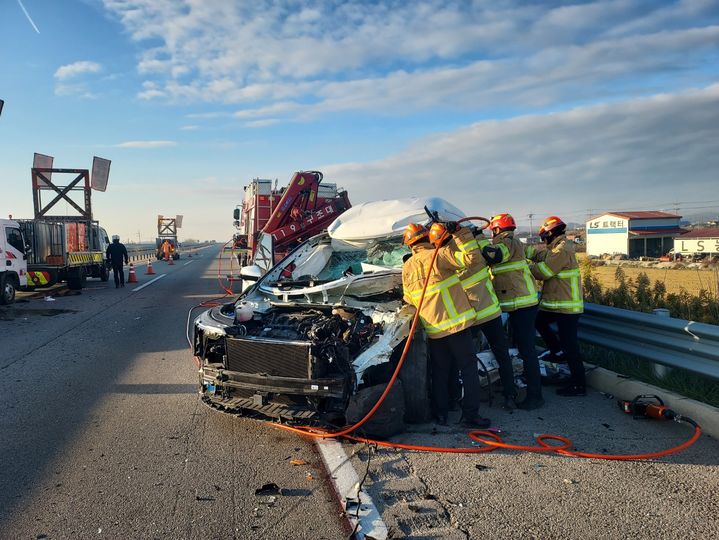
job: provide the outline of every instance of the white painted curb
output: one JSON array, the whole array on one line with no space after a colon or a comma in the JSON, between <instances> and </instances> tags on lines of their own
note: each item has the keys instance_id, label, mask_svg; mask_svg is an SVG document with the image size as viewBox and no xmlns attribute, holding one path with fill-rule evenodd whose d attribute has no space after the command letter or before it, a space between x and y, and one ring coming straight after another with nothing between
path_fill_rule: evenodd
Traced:
<instances>
[{"instance_id":1,"label":"white painted curb","mask_svg":"<svg viewBox=\"0 0 719 540\"><path fill-rule=\"evenodd\" d=\"M587 371L587 380L589 385L603 392L614 395L618 399L633 399L636 395L647 394L654 394L660 397L669 408L682 415L689 417L700 425L703 432L719 439L719 409L712 406L655 386L634 379L623 377L615 372L599 367ZM588 368L594 366L586 364Z\"/></svg>"},{"instance_id":2,"label":"white painted curb","mask_svg":"<svg viewBox=\"0 0 719 540\"><path fill-rule=\"evenodd\" d=\"M346 515L353 529L360 522L354 537L360 540L368 539L377 540L386 540L388 536L388 530L378 510L369 494L363 490L358 492L360 479L342 445L334 439L317 439L316 444L321 455L333 486L340 500Z\"/></svg>"}]
</instances>

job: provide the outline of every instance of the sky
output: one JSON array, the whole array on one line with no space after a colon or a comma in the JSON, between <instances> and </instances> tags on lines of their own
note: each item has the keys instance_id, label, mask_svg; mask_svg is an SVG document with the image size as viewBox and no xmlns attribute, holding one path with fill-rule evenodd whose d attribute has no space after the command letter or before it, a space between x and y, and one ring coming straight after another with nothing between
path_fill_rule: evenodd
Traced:
<instances>
[{"instance_id":1,"label":"sky","mask_svg":"<svg viewBox=\"0 0 719 540\"><path fill-rule=\"evenodd\" d=\"M93 192L93 214L109 232L130 241L155 239L157 215L184 215L180 238L227 240L233 235L232 210L243 198L243 186L256 176L288 183L295 170L317 170L348 191L352 203L409 196L442 196L472 216L511 212L522 226L553 214L575 223L604 211L662 209L687 215L719 213L719 0L625 0L532 2L516 0L313 1L169 0L0 0L0 99L6 101L0 117L0 216L32 217L31 169L34 152L53 156L58 168L91 168L93 155L112 160L107 192Z\"/></svg>"}]
</instances>

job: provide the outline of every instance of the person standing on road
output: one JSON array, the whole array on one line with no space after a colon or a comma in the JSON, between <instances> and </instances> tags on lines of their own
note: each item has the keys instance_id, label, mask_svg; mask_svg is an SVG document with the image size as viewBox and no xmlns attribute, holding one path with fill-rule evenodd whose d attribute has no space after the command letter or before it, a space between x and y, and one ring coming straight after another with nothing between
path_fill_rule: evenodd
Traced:
<instances>
[{"instance_id":1,"label":"person standing on road","mask_svg":"<svg viewBox=\"0 0 719 540\"><path fill-rule=\"evenodd\" d=\"M128 253L124 244L120 243L120 237L117 235L112 235L112 242L108 247L106 253L107 260L111 263L113 271L116 288L124 287L125 283L123 265L128 263L129 261Z\"/></svg>"},{"instance_id":2,"label":"person standing on road","mask_svg":"<svg viewBox=\"0 0 719 540\"><path fill-rule=\"evenodd\" d=\"M491 266L493 285L503 312L507 313L512 334L523 362L523 371L527 386L527 392L524 400L517 404L518 408L528 410L539 408L544 404L541 387L541 377L535 342L535 322L537 314L538 295L535 282L526 259L524 245L514 235L516 224L511 214L502 213L492 217L489 227L493 234L492 245L506 249L508 255L503 262Z\"/></svg>"},{"instance_id":3,"label":"person standing on road","mask_svg":"<svg viewBox=\"0 0 719 540\"><path fill-rule=\"evenodd\" d=\"M162 244L161 249L164 255L164 261L168 261L171 255L172 246L169 240L167 239L166 238Z\"/></svg>"},{"instance_id":4,"label":"person standing on road","mask_svg":"<svg viewBox=\"0 0 719 540\"><path fill-rule=\"evenodd\" d=\"M579 317L583 311L583 295L580 271L576 257L573 242L565 237L566 224L556 216L550 216L543 223L539 230L539 235L548 248L532 254L531 272L535 278L543 282L539 310L536 321L536 328L554 357L560 357L567 362L570 372L570 382L556 390L559 396L586 396L585 372L580 353L577 334ZM558 332L551 329L551 323L556 323Z\"/></svg>"},{"instance_id":5,"label":"person standing on road","mask_svg":"<svg viewBox=\"0 0 719 540\"><path fill-rule=\"evenodd\" d=\"M462 401L462 424L469 428L487 428L491 420L479 416L479 399L480 385L471 329L476 317L476 313L462 287L457 271L464 266L463 253L458 253L457 245L473 240L472 232L465 228L456 229L456 223L447 228L454 233L449 244L439 248L434 265L431 265L435 249L429 241L429 231L421 224L409 224L404 232L403 241L412 249L412 256L403 263L402 273L404 300L417 308L428 274L429 278L424 299L419 314L420 320L428 337L432 371L432 394L436 420L439 425L447 425L449 406L449 379L452 369L456 366L461 373L464 389L464 397Z\"/></svg>"},{"instance_id":6,"label":"person standing on road","mask_svg":"<svg viewBox=\"0 0 719 540\"><path fill-rule=\"evenodd\" d=\"M493 247L480 231L470 234L467 240L456 243L455 258L459 266L458 275L462 286L476 314L472 334L476 338L481 330L499 366L500 379L504 398L502 407L506 410L513 410L517 393L508 345L501 318L501 308L490 278L489 265L503 263L510 254L504 245ZM440 237L444 228L443 224L435 223L430 230L430 242L435 237Z\"/></svg>"}]
</instances>

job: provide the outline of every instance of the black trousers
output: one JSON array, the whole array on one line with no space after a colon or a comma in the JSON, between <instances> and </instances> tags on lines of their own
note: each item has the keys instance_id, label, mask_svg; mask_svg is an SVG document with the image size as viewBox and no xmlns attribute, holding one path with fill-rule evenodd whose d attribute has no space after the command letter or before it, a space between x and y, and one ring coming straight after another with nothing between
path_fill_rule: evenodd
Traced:
<instances>
[{"instance_id":1,"label":"black trousers","mask_svg":"<svg viewBox=\"0 0 719 540\"><path fill-rule=\"evenodd\" d=\"M563 352L563 358L566 358L570 372L572 384L579 386L586 386L585 372L580 352L577 334L579 314L568 314L539 310L536 320L536 328L547 346L554 353ZM558 332L554 332L550 325L556 322Z\"/></svg>"},{"instance_id":2,"label":"black trousers","mask_svg":"<svg viewBox=\"0 0 719 540\"><path fill-rule=\"evenodd\" d=\"M474 326L472 329L475 333L481 331L487 340L489 346L499 365L500 380L503 388L503 395L506 397L512 397L516 396L516 388L514 382L514 375L511 360L508 349L508 341L502 323L502 317L497 317L489 321Z\"/></svg>"},{"instance_id":3,"label":"black trousers","mask_svg":"<svg viewBox=\"0 0 719 540\"><path fill-rule=\"evenodd\" d=\"M113 263L112 266L115 284L118 286L125 283L123 265L122 263L118 264Z\"/></svg>"},{"instance_id":4,"label":"black trousers","mask_svg":"<svg viewBox=\"0 0 719 540\"><path fill-rule=\"evenodd\" d=\"M464 387L464 396L462 400L462 413L465 418L473 418L477 416L479 407L479 396L480 388L476 357L470 329L466 329L457 333L441 338L428 340L430 349L432 373L432 395L435 412L439 417L448 415L450 380L450 374L458 370L461 375Z\"/></svg>"},{"instance_id":5,"label":"black trousers","mask_svg":"<svg viewBox=\"0 0 719 540\"><path fill-rule=\"evenodd\" d=\"M509 322L513 338L523 362L523 366L524 376L527 383L527 397L534 398L541 398L542 394L541 387L541 377L538 359L537 358L535 338L536 333L535 324L537 313L537 306L531 306L508 312Z\"/></svg>"}]
</instances>

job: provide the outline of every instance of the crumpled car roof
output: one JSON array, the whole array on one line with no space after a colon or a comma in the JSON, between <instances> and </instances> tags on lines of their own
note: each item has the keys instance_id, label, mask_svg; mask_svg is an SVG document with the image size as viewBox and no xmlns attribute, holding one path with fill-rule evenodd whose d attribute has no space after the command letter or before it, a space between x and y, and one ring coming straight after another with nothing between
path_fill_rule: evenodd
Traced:
<instances>
[{"instance_id":1,"label":"crumpled car roof","mask_svg":"<svg viewBox=\"0 0 719 540\"><path fill-rule=\"evenodd\" d=\"M430 220L424 209L425 205L432 211L437 211L441 219L449 221L455 221L467 215L462 211L445 200L437 197L415 197L411 198L374 201L353 206L331 223L327 230L332 239L355 244L364 241L401 236L408 223L420 223L427 224Z\"/></svg>"}]
</instances>

